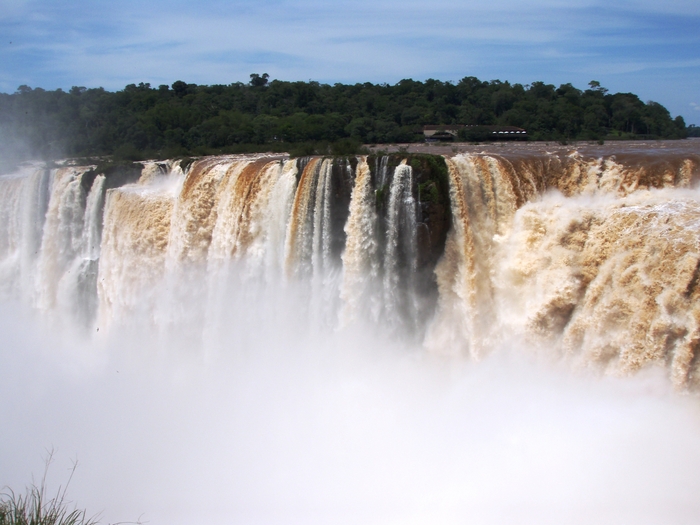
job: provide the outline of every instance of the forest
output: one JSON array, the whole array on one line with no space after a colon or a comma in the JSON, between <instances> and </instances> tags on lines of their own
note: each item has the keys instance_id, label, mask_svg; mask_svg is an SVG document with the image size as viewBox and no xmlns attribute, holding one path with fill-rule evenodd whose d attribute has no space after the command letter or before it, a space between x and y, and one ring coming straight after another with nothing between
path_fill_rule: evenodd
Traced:
<instances>
[{"instance_id":1,"label":"forest","mask_svg":"<svg viewBox=\"0 0 700 525\"><path fill-rule=\"evenodd\" d=\"M525 128L529 140L554 140L677 139L686 137L690 130L680 116L673 118L667 109L657 102L643 102L633 93L612 93L593 80L584 91L566 83L558 87L540 81L525 85L466 77L457 82L402 80L393 85L368 83L349 85L271 80L267 74L250 74L250 82L225 85L198 85L177 81L170 85L131 84L113 93L102 88L73 87L68 91L20 86L14 94L0 94L0 156L6 160L53 159L64 157L111 155L127 160L209 154L266 151L286 151L295 154L327 153L346 154L357 153L363 144L413 143L423 140L423 125L507 125ZM464 130L459 134L462 140L480 140Z\"/></svg>"}]
</instances>

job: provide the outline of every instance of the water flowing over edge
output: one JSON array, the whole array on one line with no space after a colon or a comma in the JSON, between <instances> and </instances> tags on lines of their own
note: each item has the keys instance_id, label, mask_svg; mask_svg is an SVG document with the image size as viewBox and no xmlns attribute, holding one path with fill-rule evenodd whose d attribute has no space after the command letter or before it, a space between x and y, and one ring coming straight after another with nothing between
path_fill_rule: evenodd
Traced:
<instances>
[{"instance_id":1,"label":"water flowing over edge","mask_svg":"<svg viewBox=\"0 0 700 525\"><path fill-rule=\"evenodd\" d=\"M507 155L467 154L446 158L399 154L381 157L288 159L284 157L239 156L203 158L182 169L178 161L146 162L138 175L118 180L88 167L30 168L0 179L0 285L5 296L18 297L54 318L105 332L133 322L156 328L166 337L185 325L192 344L218 340L230 314L220 310L221 298L251 282L264 283L269 291L291 286L304 298L295 314L311 330L335 330L360 322L394 336L418 339L431 352L479 358L514 339L525 341L532 349L568 357L576 366L599 368L613 374L626 374L653 363L665 365L675 386L697 388L700 337L698 295L700 205L694 186L700 174L700 158L693 154L591 157L574 152L567 154ZM259 289L246 298L252 306L258 299Z\"/></svg>"}]
</instances>

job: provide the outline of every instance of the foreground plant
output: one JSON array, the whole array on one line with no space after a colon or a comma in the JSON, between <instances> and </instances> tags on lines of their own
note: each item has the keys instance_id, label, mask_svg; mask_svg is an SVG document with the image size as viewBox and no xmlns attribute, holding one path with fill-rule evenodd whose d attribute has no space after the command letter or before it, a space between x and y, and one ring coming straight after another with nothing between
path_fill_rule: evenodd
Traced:
<instances>
[{"instance_id":1,"label":"foreground plant","mask_svg":"<svg viewBox=\"0 0 700 525\"><path fill-rule=\"evenodd\" d=\"M49 467L53 457L53 452L49 452L43 476L39 485L33 484L27 487L25 494L18 494L6 487L0 495L0 525L96 525L98 521L96 516L88 517L85 510L76 509L66 498L69 485L77 466L77 462L73 464L67 483L63 486L59 486L55 495L51 498L47 493L46 480Z\"/></svg>"}]
</instances>

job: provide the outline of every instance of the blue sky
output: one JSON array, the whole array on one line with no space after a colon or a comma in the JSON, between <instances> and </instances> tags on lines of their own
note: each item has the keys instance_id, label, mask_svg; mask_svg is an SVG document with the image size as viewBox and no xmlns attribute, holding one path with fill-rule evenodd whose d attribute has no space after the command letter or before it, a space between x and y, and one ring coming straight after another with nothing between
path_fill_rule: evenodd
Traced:
<instances>
[{"instance_id":1,"label":"blue sky","mask_svg":"<svg viewBox=\"0 0 700 525\"><path fill-rule=\"evenodd\" d=\"M569 82L582 89L594 78L612 92L634 92L644 101L655 100L690 123L700 125L700 0L434 0L339 0L322 2L318 0L189 0L58 1L0 0L0 92L14 92L20 84L49 89L83 86L118 90L130 83L172 84L176 80L202 84L246 82L253 71L284 80L315 80L326 83L385 82L392 84L404 78L454 80L468 76L527 84L539 80L557 85Z\"/></svg>"}]
</instances>

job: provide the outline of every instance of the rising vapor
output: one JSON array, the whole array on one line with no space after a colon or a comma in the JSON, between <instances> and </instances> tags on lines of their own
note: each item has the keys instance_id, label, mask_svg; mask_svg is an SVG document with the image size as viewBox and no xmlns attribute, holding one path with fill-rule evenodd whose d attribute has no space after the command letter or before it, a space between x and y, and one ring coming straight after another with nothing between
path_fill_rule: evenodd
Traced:
<instances>
[{"instance_id":1,"label":"rising vapor","mask_svg":"<svg viewBox=\"0 0 700 525\"><path fill-rule=\"evenodd\" d=\"M591 523L693 523L700 510L697 387L699 219L697 181L700 156L681 150L620 150L614 157L594 149L542 151L515 145L509 150L460 154L436 161L419 156L290 159L285 156L234 156L144 163L141 172L116 178L84 165L47 169L35 164L0 178L0 324L5 342L0 353L0 420L7 422L0 450L0 484L19 488L41 472L43 451L54 447L58 458L50 479L57 485L71 458L80 461L70 496L107 522L140 520L155 523Z\"/></svg>"}]
</instances>

